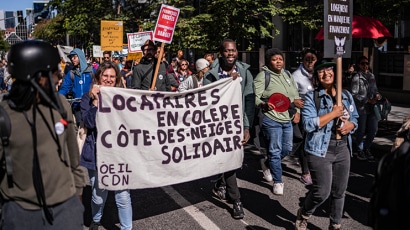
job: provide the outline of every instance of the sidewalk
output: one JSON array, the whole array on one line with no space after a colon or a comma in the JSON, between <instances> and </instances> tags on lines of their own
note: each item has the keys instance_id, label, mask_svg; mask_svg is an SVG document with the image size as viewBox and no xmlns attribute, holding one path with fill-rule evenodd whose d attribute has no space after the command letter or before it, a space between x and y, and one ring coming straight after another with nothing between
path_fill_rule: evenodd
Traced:
<instances>
[{"instance_id":1,"label":"sidewalk","mask_svg":"<svg viewBox=\"0 0 410 230\"><path fill-rule=\"evenodd\" d=\"M395 137L396 133L403 123L403 119L410 114L410 105L392 105L392 109L388 117L387 121L380 121L379 123L378 132L373 142L372 148L372 152L378 155L383 155L381 154L390 152L391 148L396 136Z\"/></svg>"}]
</instances>

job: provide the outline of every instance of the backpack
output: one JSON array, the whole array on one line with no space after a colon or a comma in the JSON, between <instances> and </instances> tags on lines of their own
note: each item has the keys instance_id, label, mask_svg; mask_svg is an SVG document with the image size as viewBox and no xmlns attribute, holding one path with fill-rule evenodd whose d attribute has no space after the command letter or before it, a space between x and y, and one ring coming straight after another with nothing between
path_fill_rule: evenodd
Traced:
<instances>
[{"instance_id":1,"label":"backpack","mask_svg":"<svg viewBox=\"0 0 410 230\"><path fill-rule=\"evenodd\" d=\"M410 215L410 146L409 131L407 131L404 142L396 149L391 153L384 155L379 162L371 191L371 195L369 207L369 223L375 230L384 229L401 229L402 225L407 223L407 219Z\"/></svg>"}]
</instances>

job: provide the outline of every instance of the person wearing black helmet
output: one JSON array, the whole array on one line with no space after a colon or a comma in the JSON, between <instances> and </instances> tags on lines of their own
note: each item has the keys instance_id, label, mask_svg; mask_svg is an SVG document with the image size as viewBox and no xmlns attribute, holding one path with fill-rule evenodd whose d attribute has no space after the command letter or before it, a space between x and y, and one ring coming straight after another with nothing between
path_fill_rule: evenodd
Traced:
<instances>
[{"instance_id":1,"label":"person wearing black helmet","mask_svg":"<svg viewBox=\"0 0 410 230\"><path fill-rule=\"evenodd\" d=\"M81 202L81 193L85 183L83 171L79 167L79 153L70 106L63 96L58 94L55 88L55 84L58 78L58 65L60 58L57 49L45 42L36 40L30 40L13 45L8 53L9 71L14 81L12 89L0 104L6 112L9 118L11 129L8 150L0 145L1 163L6 165L7 176L1 177L0 192L3 201L1 222L3 229L82 229L84 208Z\"/></svg>"}]
</instances>

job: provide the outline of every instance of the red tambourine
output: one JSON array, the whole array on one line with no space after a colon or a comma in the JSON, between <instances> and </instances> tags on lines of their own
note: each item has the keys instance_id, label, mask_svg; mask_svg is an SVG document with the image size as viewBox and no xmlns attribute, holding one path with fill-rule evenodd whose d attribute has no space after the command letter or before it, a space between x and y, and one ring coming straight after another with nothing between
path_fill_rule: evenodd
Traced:
<instances>
[{"instance_id":1,"label":"red tambourine","mask_svg":"<svg viewBox=\"0 0 410 230\"><path fill-rule=\"evenodd\" d=\"M284 95L280 93L273 93L269 98L268 102L274 105L274 110L278 112L284 112L288 110L290 106L290 99Z\"/></svg>"}]
</instances>

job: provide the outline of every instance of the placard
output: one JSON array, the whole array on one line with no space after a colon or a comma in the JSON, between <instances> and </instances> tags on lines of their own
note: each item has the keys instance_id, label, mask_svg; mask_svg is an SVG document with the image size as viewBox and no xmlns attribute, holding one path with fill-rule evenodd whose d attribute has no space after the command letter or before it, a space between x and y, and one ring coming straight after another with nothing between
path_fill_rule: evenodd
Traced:
<instances>
[{"instance_id":1,"label":"placard","mask_svg":"<svg viewBox=\"0 0 410 230\"><path fill-rule=\"evenodd\" d=\"M101 48L102 50L113 51L121 51L123 46L123 22L121 21L106 21L102 20L101 23Z\"/></svg>"},{"instance_id":2,"label":"placard","mask_svg":"<svg viewBox=\"0 0 410 230\"><path fill-rule=\"evenodd\" d=\"M153 32L151 31L145 31L147 32L128 33L127 32L128 46L128 52L131 53L142 52L141 47L145 42L147 40L153 40Z\"/></svg>"},{"instance_id":3,"label":"placard","mask_svg":"<svg viewBox=\"0 0 410 230\"><path fill-rule=\"evenodd\" d=\"M162 3L159 15L157 21L154 34L154 40L156 41L163 42L169 44L171 43L178 18L180 10L180 9L163 4Z\"/></svg>"}]
</instances>

